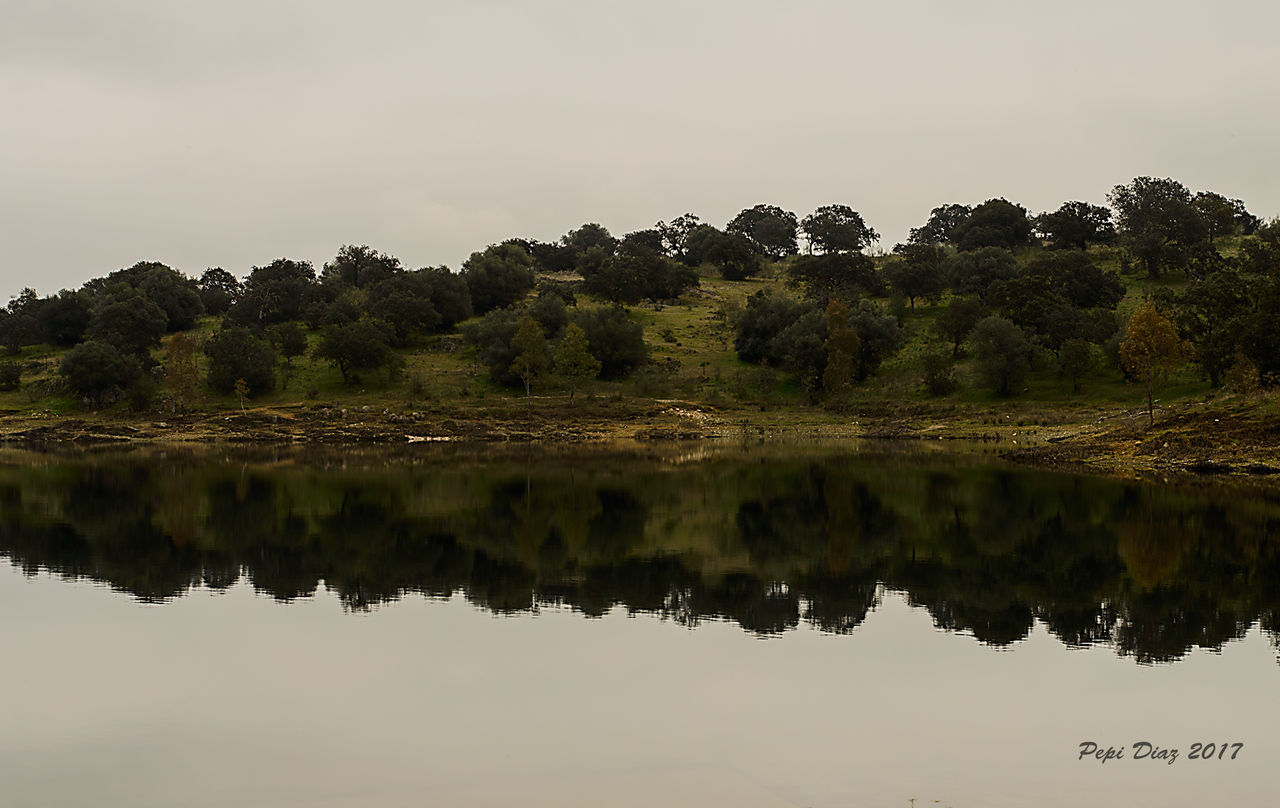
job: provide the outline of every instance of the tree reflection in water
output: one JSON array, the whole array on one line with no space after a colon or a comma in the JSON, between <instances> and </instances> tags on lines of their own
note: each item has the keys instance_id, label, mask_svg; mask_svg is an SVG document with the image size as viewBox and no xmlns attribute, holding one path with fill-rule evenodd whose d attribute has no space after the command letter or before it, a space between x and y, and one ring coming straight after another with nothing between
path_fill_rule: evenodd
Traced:
<instances>
[{"instance_id":1,"label":"tree reflection in water","mask_svg":"<svg viewBox=\"0 0 1280 808\"><path fill-rule=\"evenodd\" d=\"M351 610L363 610L413 593L445 598L461 591L475 605L503 614L562 604L594 617L618 607L694 626L707 619L728 619L757 634L774 635L806 623L827 632L852 633L875 607L884 588L902 592L911 604L927 609L937 626L1000 647L1025 639L1038 621L1069 646L1104 644L1143 663L1177 660L1194 647L1218 648L1258 623L1275 638L1280 597L1280 547L1275 537L1279 507L1264 497L1223 489L1186 489L1018 470L952 458L830 451L748 454L706 452L680 464L656 455L553 455L492 459L447 455L245 458L215 463L192 456L127 454L65 459L12 454L0 473L0 553L22 570L97 580L148 602L162 602L200 586L223 590L245 577L257 591L283 601L314 595L321 582Z\"/></svg>"}]
</instances>

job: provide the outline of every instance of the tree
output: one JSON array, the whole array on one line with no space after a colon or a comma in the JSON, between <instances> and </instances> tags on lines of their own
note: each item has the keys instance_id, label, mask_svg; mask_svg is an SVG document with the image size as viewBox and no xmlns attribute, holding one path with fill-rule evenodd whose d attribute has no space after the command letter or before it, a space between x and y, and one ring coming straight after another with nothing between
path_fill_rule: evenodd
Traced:
<instances>
[{"instance_id":1,"label":"tree","mask_svg":"<svg viewBox=\"0 0 1280 808\"><path fill-rule=\"evenodd\" d=\"M975 294L984 302L1006 282L1017 276L1019 269L1016 259L1008 250L995 247L987 247L978 250L958 253L949 259L946 266L947 284L958 294Z\"/></svg>"},{"instance_id":2,"label":"tree","mask_svg":"<svg viewBox=\"0 0 1280 808\"><path fill-rule=\"evenodd\" d=\"M1148 301L1130 317L1126 328L1124 340L1120 347L1120 363L1125 371L1145 384L1147 392L1149 426L1154 424L1153 403L1153 393L1156 382L1169 371L1181 366L1186 360L1186 347L1172 322L1157 310L1153 302Z\"/></svg>"},{"instance_id":3,"label":"tree","mask_svg":"<svg viewBox=\"0 0 1280 808\"><path fill-rule=\"evenodd\" d=\"M86 335L90 340L110 344L123 354L136 356L146 364L150 362L149 351L158 344L165 331L168 318L161 308L132 289L122 288L119 292L100 300L95 306Z\"/></svg>"},{"instance_id":4,"label":"tree","mask_svg":"<svg viewBox=\"0 0 1280 808\"><path fill-rule=\"evenodd\" d=\"M785 329L809 312L815 310L812 304L801 303L776 291L762 289L747 297L745 308L736 316L734 347L739 359L746 362L778 361L771 348L775 338Z\"/></svg>"},{"instance_id":5,"label":"tree","mask_svg":"<svg viewBox=\"0 0 1280 808\"><path fill-rule=\"evenodd\" d=\"M258 337L245 326L227 326L207 340L203 351L209 359L207 375L208 382L214 390L225 395L232 393L239 378L245 380L253 395L260 395L272 391L275 383L274 373L275 355L270 343Z\"/></svg>"},{"instance_id":6,"label":"tree","mask_svg":"<svg viewBox=\"0 0 1280 808\"><path fill-rule=\"evenodd\" d=\"M1026 209L1002 198L988 200L977 207L951 232L951 239L961 251L969 251L989 247L1012 249L1030 244L1032 228Z\"/></svg>"},{"instance_id":7,"label":"tree","mask_svg":"<svg viewBox=\"0 0 1280 808\"><path fill-rule=\"evenodd\" d=\"M797 218L795 214L772 205L759 204L751 208L742 210L726 227L727 231L738 233L746 237L760 253L775 261L798 252L797 241Z\"/></svg>"},{"instance_id":8,"label":"tree","mask_svg":"<svg viewBox=\"0 0 1280 808\"><path fill-rule=\"evenodd\" d=\"M185 330L194 325L197 317L204 312L197 283L184 275L162 264L150 265L137 286L144 296L164 311L166 316L166 330L170 332Z\"/></svg>"},{"instance_id":9,"label":"tree","mask_svg":"<svg viewBox=\"0 0 1280 808\"><path fill-rule=\"evenodd\" d=\"M316 276L313 266L308 262L280 258L263 267L254 267L245 282L240 296L227 312L236 323L256 326L299 319L304 309L314 298L317 292Z\"/></svg>"},{"instance_id":10,"label":"tree","mask_svg":"<svg viewBox=\"0 0 1280 808\"><path fill-rule=\"evenodd\" d=\"M800 222L799 228L807 240L810 253L816 248L823 253L860 251L879 239L879 234L865 223L861 215L847 206L837 204L819 207Z\"/></svg>"},{"instance_id":11,"label":"tree","mask_svg":"<svg viewBox=\"0 0 1280 808\"><path fill-rule=\"evenodd\" d=\"M554 352L554 369L556 374L565 380L569 388L569 401L572 406L575 389L580 383L598 376L602 367L600 361L590 354L586 332L577 323L570 323Z\"/></svg>"},{"instance_id":12,"label":"tree","mask_svg":"<svg viewBox=\"0 0 1280 808\"><path fill-rule=\"evenodd\" d=\"M709 227L710 233L699 244L701 261L714 265L725 280L741 281L758 274L761 268L762 260L747 237L737 233L726 233Z\"/></svg>"},{"instance_id":13,"label":"tree","mask_svg":"<svg viewBox=\"0 0 1280 808\"><path fill-rule=\"evenodd\" d=\"M996 316L988 316L976 324L973 333L973 339L978 373L984 384L1002 396L1010 396L1021 383L1029 367L1029 354L1032 346L1020 328L1009 320Z\"/></svg>"},{"instance_id":14,"label":"tree","mask_svg":"<svg viewBox=\"0 0 1280 808\"><path fill-rule=\"evenodd\" d=\"M328 360L339 369L344 382L349 383L359 380L359 371L379 369L391 365L393 354L390 345L392 328L381 321L360 320L355 322L325 327L314 353L316 357Z\"/></svg>"},{"instance_id":15,"label":"tree","mask_svg":"<svg viewBox=\"0 0 1280 808\"><path fill-rule=\"evenodd\" d=\"M1060 366L1062 371L1071 380L1073 392L1079 392L1081 387L1080 380L1094 368L1095 362L1095 355L1093 346L1086 340L1079 338L1072 338L1065 341L1062 345L1060 353Z\"/></svg>"},{"instance_id":16,"label":"tree","mask_svg":"<svg viewBox=\"0 0 1280 808\"><path fill-rule=\"evenodd\" d=\"M442 319L431 301L431 289L421 276L414 273L399 273L379 281L370 288L368 294L368 312L373 317L389 323L393 327L395 343L403 347L416 335L429 333L437 328Z\"/></svg>"},{"instance_id":17,"label":"tree","mask_svg":"<svg viewBox=\"0 0 1280 808\"><path fill-rule=\"evenodd\" d=\"M474 314L467 280L458 273L453 273L445 266L418 269L412 275L420 280L427 288L430 300L440 319L436 330L448 331Z\"/></svg>"},{"instance_id":18,"label":"tree","mask_svg":"<svg viewBox=\"0 0 1280 808\"><path fill-rule=\"evenodd\" d=\"M802 256L794 260L788 268L790 282L803 288L806 297L823 304L834 298L849 300L865 295L873 295L883 292L884 285L876 270L874 261L863 253L837 253L814 256Z\"/></svg>"},{"instance_id":19,"label":"tree","mask_svg":"<svg viewBox=\"0 0 1280 808\"><path fill-rule=\"evenodd\" d=\"M877 371L883 360L891 356L901 348L905 338L903 330L898 324L896 318L885 314L872 301L862 300L850 312L848 319L849 326L858 336L857 350L853 353L855 381L862 381Z\"/></svg>"},{"instance_id":20,"label":"tree","mask_svg":"<svg viewBox=\"0 0 1280 808\"><path fill-rule=\"evenodd\" d=\"M597 223L587 223L578 228L571 230L561 238L561 243L580 254L584 253L593 248L600 248L607 254L613 254L618 246L618 242L605 227Z\"/></svg>"},{"instance_id":21,"label":"tree","mask_svg":"<svg viewBox=\"0 0 1280 808\"><path fill-rule=\"evenodd\" d=\"M92 319L91 305L88 296L81 292L62 290L58 295L45 299L36 312L35 319L39 326L43 339L50 344L60 347L71 347L81 341Z\"/></svg>"},{"instance_id":22,"label":"tree","mask_svg":"<svg viewBox=\"0 0 1280 808\"><path fill-rule=\"evenodd\" d=\"M623 252L647 251L666 256L666 244L661 232L656 229L642 229L624 235L618 244L618 251Z\"/></svg>"},{"instance_id":23,"label":"tree","mask_svg":"<svg viewBox=\"0 0 1280 808\"><path fill-rule=\"evenodd\" d=\"M399 259L379 252L366 245L344 245L339 250L334 259L324 265L319 279L321 283L341 285L357 288L368 288L387 280L403 272Z\"/></svg>"},{"instance_id":24,"label":"tree","mask_svg":"<svg viewBox=\"0 0 1280 808\"><path fill-rule=\"evenodd\" d=\"M106 394L121 387L126 383L129 373L128 363L115 347L106 343L90 340L74 347L64 358L60 366L60 371L73 391L89 400L91 407L100 406Z\"/></svg>"},{"instance_id":25,"label":"tree","mask_svg":"<svg viewBox=\"0 0 1280 808\"><path fill-rule=\"evenodd\" d=\"M942 311L935 322L934 331L953 345L952 358L959 357L961 345L984 315L984 308L978 300L966 297L956 297Z\"/></svg>"},{"instance_id":26,"label":"tree","mask_svg":"<svg viewBox=\"0 0 1280 808\"><path fill-rule=\"evenodd\" d=\"M1163 269L1171 265L1183 265L1188 248L1207 240L1209 227L1193 203L1191 192L1180 183L1168 178L1137 177L1128 184L1115 186L1107 198L1116 214L1117 230L1123 245L1145 265L1149 278L1159 278Z\"/></svg>"},{"instance_id":27,"label":"tree","mask_svg":"<svg viewBox=\"0 0 1280 808\"><path fill-rule=\"evenodd\" d=\"M533 261L528 252L516 245L507 243L488 247L482 252L472 253L462 267L462 276L467 284L473 309L476 314L484 314L492 310L513 304L521 299L534 285Z\"/></svg>"},{"instance_id":28,"label":"tree","mask_svg":"<svg viewBox=\"0 0 1280 808\"><path fill-rule=\"evenodd\" d=\"M1243 211L1243 203L1239 200L1231 200L1220 194L1213 192L1197 192L1191 202L1204 221L1208 241L1211 245L1217 236L1234 234L1237 229L1237 207Z\"/></svg>"},{"instance_id":29,"label":"tree","mask_svg":"<svg viewBox=\"0 0 1280 808\"><path fill-rule=\"evenodd\" d=\"M1056 211L1043 213L1034 219L1035 228L1041 237L1048 239L1058 248L1076 248L1084 251L1092 243L1108 243L1115 238L1115 229L1110 208L1079 201L1070 201L1062 204Z\"/></svg>"},{"instance_id":30,"label":"tree","mask_svg":"<svg viewBox=\"0 0 1280 808\"><path fill-rule=\"evenodd\" d=\"M165 360L165 382L171 393L175 410L184 410L194 398L198 380L194 342L183 333L179 332L171 336L168 341Z\"/></svg>"},{"instance_id":31,"label":"tree","mask_svg":"<svg viewBox=\"0 0 1280 808\"><path fill-rule=\"evenodd\" d=\"M643 327L629 316L626 310L620 306L611 306L575 312L572 320L586 332L590 353L601 362L600 376L605 379L623 378L647 360L648 348L643 338Z\"/></svg>"},{"instance_id":32,"label":"tree","mask_svg":"<svg viewBox=\"0 0 1280 808\"><path fill-rule=\"evenodd\" d=\"M658 231L661 236L666 255L674 259L683 261L685 257L687 240L691 232L701 225L700 218L691 213L687 213L673 219L670 223L660 221L656 223L654 229Z\"/></svg>"},{"instance_id":33,"label":"tree","mask_svg":"<svg viewBox=\"0 0 1280 808\"><path fill-rule=\"evenodd\" d=\"M580 265L586 292L616 303L634 304L646 299L657 301L677 298L687 289L698 285L697 274L691 268L684 266L661 254L643 247L633 246L626 251L613 255L603 256L603 260L584 260ZM593 258L600 255L597 250L587 254Z\"/></svg>"},{"instance_id":34,"label":"tree","mask_svg":"<svg viewBox=\"0 0 1280 808\"><path fill-rule=\"evenodd\" d=\"M969 206L954 203L935 207L931 212L926 224L919 228L912 228L909 235L909 244L929 244L952 243L954 230L968 218L973 209Z\"/></svg>"},{"instance_id":35,"label":"tree","mask_svg":"<svg viewBox=\"0 0 1280 808\"><path fill-rule=\"evenodd\" d=\"M242 284L229 272L219 267L206 269L198 281L199 295L206 312L213 315L223 314L236 302L242 292Z\"/></svg>"},{"instance_id":36,"label":"tree","mask_svg":"<svg viewBox=\"0 0 1280 808\"><path fill-rule=\"evenodd\" d=\"M273 342L277 345L280 352L285 358L286 364L291 366L292 358L304 355L308 347L308 341L305 333L300 325L295 322L289 322L276 326L273 333Z\"/></svg>"},{"instance_id":37,"label":"tree","mask_svg":"<svg viewBox=\"0 0 1280 808\"><path fill-rule=\"evenodd\" d=\"M1175 312L1179 331L1190 343L1192 356L1208 379L1212 387L1220 387L1225 374L1234 361L1234 356L1249 330L1246 324L1258 303L1258 290L1240 273L1232 269L1226 269L1196 280L1177 298Z\"/></svg>"},{"instance_id":38,"label":"tree","mask_svg":"<svg viewBox=\"0 0 1280 808\"><path fill-rule=\"evenodd\" d=\"M884 273L890 285L897 291L908 298L912 311L917 297L935 298L944 290L946 283L945 267L946 251L935 245L900 245L895 251L901 256L886 263Z\"/></svg>"},{"instance_id":39,"label":"tree","mask_svg":"<svg viewBox=\"0 0 1280 808\"><path fill-rule=\"evenodd\" d=\"M243 413L245 410L245 403L246 397L251 393L250 388L245 379L240 378L235 381L233 386L233 390L239 401Z\"/></svg>"},{"instance_id":40,"label":"tree","mask_svg":"<svg viewBox=\"0 0 1280 808\"><path fill-rule=\"evenodd\" d=\"M548 359L546 338L541 328L531 315L526 313L517 322L517 329L512 341L512 346L516 352L516 356L511 365L511 371L519 376L525 387L526 397L531 396L531 387L533 380L542 376L549 370L550 364Z\"/></svg>"}]
</instances>

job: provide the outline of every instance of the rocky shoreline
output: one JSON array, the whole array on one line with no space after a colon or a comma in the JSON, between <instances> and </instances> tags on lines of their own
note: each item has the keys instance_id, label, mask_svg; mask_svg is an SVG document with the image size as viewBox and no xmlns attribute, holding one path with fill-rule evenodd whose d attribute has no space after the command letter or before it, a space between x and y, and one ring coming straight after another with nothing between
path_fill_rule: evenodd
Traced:
<instances>
[{"instance_id":1,"label":"rocky shoreline","mask_svg":"<svg viewBox=\"0 0 1280 808\"><path fill-rule=\"evenodd\" d=\"M1093 409L1071 413L1056 422L1029 424L1008 418L950 417L936 412L833 416L824 412L723 412L690 402L659 401L638 405L600 404L578 410L535 406L399 412L369 407L298 405L172 415L166 418L65 416L48 413L11 413L0 417L0 444L45 450L73 447L172 445L393 445L418 443L588 445L634 445L687 441L828 441L849 440L944 441L957 451L970 451L975 444L1019 464L1049 469L1137 477L1245 478L1280 483L1280 417L1255 404L1184 405L1178 410L1158 413L1154 426L1148 426L1146 411Z\"/></svg>"}]
</instances>

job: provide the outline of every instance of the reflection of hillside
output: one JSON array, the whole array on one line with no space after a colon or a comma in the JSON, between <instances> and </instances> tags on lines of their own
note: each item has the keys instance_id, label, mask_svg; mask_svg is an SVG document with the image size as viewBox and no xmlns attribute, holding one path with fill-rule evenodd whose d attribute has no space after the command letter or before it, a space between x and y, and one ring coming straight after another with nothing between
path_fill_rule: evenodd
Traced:
<instances>
[{"instance_id":1,"label":"reflection of hillside","mask_svg":"<svg viewBox=\"0 0 1280 808\"><path fill-rule=\"evenodd\" d=\"M852 632L876 605L881 585L902 592L946 630L967 632L986 643L1001 645L1025 639L1037 620L1071 646L1105 643L1144 662L1177 659L1193 647L1217 647L1259 622L1273 632L1280 596L1276 509L1265 503L1114 482L900 458L818 453L800 459L704 456L678 464L624 457L375 466L227 465L129 457L0 468L0 552L21 568L99 580L148 601L163 601L199 586L225 588L245 576L258 591L282 600L308 596L323 582L351 609L363 609L413 593L444 597L460 591L473 603L496 612L516 612L560 603L594 616L620 605L694 626L706 619L730 619L761 635L781 632L805 622L830 632Z\"/></svg>"}]
</instances>

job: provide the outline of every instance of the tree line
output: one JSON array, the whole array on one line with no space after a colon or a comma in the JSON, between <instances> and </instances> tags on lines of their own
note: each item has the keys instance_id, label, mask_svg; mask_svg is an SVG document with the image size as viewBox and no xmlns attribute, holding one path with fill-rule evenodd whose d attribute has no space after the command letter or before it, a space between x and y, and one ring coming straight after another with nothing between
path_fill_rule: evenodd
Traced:
<instances>
[{"instance_id":1,"label":"tree line","mask_svg":"<svg viewBox=\"0 0 1280 808\"><path fill-rule=\"evenodd\" d=\"M739 358L792 372L812 400L838 396L865 380L905 344L904 317L921 301L946 304L932 326L934 347L920 359L925 387L936 395L956 389L955 360L972 348L980 381L1004 396L1016 393L1030 368L1052 365L1075 386L1105 362L1150 385L1166 369L1192 357L1214 387L1231 378L1271 386L1280 374L1280 224L1262 222L1238 200L1208 191L1194 193L1175 180L1138 177L1108 194L1109 208L1075 200L1037 215L1001 197L975 205L942 204L884 258L866 254L880 236L848 205L826 205L804 217L767 203L744 209L721 229L689 213L616 238L599 223L587 223L552 242L513 238L472 254L456 273L445 267L405 268L398 259L364 245L345 245L318 273L310 262L282 258L251 269L243 281L223 268L209 268L197 280L158 262L145 261L44 298L26 288L0 312L0 343L12 354L39 343L70 349L59 368L71 390L95 407L124 398L145 407L163 383L181 406L203 385L223 394L260 395L276 388L278 363L308 353L331 364L346 382L397 370L400 349L458 328L494 380L529 391L552 373L573 389L589 378L620 379L645 363L649 349L628 305L671 302L699 284L699 267L708 267L730 281L745 280L776 264L798 295L760 291L730 313ZM1120 256L1120 268L1156 280L1176 276L1186 280L1180 292L1160 289L1143 320L1147 342L1122 351L1127 334L1115 311L1126 290L1117 272L1100 268L1094 245L1108 245ZM215 334L198 347L185 334L202 314L220 318ZM21 380L17 363L0 364L0 388L13 389ZM1245 236L1234 253L1219 251L1224 237ZM197 376L197 352L207 357L204 374ZM167 341L164 367L152 356ZM581 293L605 305L577 305Z\"/></svg>"}]
</instances>

